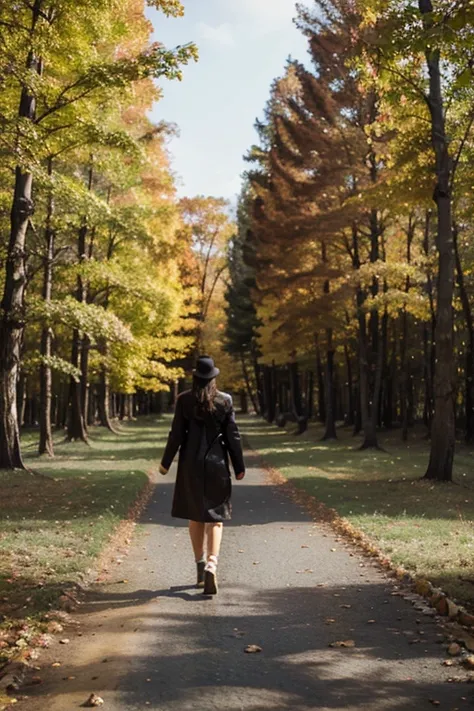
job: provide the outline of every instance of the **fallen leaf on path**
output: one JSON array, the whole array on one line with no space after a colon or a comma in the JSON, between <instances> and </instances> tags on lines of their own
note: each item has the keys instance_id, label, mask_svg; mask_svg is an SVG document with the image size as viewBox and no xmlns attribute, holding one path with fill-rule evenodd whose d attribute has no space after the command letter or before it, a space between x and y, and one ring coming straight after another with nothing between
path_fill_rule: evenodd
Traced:
<instances>
[{"instance_id":1,"label":"fallen leaf on path","mask_svg":"<svg viewBox=\"0 0 474 711\"><path fill-rule=\"evenodd\" d=\"M307 545L301 545L301 548L303 549L307 549L310 547Z\"/></svg>"},{"instance_id":2,"label":"fallen leaf on path","mask_svg":"<svg viewBox=\"0 0 474 711\"><path fill-rule=\"evenodd\" d=\"M327 618L325 621L326 624L332 624L336 622L336 619L334 618Z\"/></svg>"},{"instance_id":3,"label":"fallen leaf on path","mask_svg":"<svg viewBox=\"0 0 474 711\"><path fill-rule=\"evenodd\" d=\"M47 623L47 631L52 634L59 633L63 631L63 627L58 621L54 620L51 621Z\"/></svg>"},{"instance_id":4,"label":"fallen leaf on path","mask_svg":"<svg viewBox=\"0 0 474 711\"><path fill-rule=\"evenodd\" d=\"M344 640L342 641L337 641L329 644L329 647L336 648L351 648L355 647L355 641L353 640Z\"/></svg>"},{"instance_id":5,"label":"fallen leaf on path","mask_svg":"<svg viewBox=\"0 0 474 711\"><path fill-rule=\"evenodd\" d=\"M348 604L341 604L340 607L344 609L351 609L352 605Z\"/></svg>"},{"instance_id":6,"label":"fallen leaf on path","mask_svg":"<svg viewBox=\"0 0 474 711\"><path fill-rule=\"evenodd\" d=\"M331 552L335 552L338 550L335 548L331 548Z\"/></svg>"},{"instance_id":7,"label":"fallen leaf on path","mask_svg":"<svg viewBox=\"0 0 474 711\"><path fill-rule=\"evenodd\" d=\"M94 693L92 693L84 704L83 706L86 707L96 707L100 706L104 704L104 700L99 696Z\"/></svg>"},{"instance_id":8,"label":"fallen leaf on path","mask_svg":"<svg viewBox=\"0 0 474 711\"><path fill-rule=\"evenodd\" d=\"M455 662L453 661L455 660L449 659L442 661L443 666L445 666L449 667L454 666Z\"/></svg>"},{"instance_id":9,"label":"fallen leaf on path","mask_svg":"<svg viewBox=\"0 0 474 711\"><path fill-rule=\"evenodd\" d=\"M61 665L61 663L59 662L55 662L50 666L55 667L60 667Z\"/></svg>"},{"instance_id":10,"label":"fallen leaf on path","mask_svg":"<svg viewBox=\"0 0 474 711\"><path fill-rule=\"evenodd\" d=\"M59 644L66 645L70 643L70 640L67 638L59 640Z\"/></svg>"},{"instance_id":11,"label":"fallen leaf on path","mask_svg":"<svg viewBox=\"0 0 474 711\"><path fill-rule=\"evenodd\" d=\"M367 624L375 624L376 622L376 620L372 619L371 619L367 621Z\"/></svg>"},{"instance_id":12,"label":"fallen leaf on path","mask_svg":"<svg viewBox=\"0 0 474 711\"><path fill-rule=\"evenodd\" d=\"M254 644L250 644L245 647L244 652L247 653L259 653L263 651L261 647L258 645Z\"/></svg>"},{"instance_id":13,"label":"fallen leaf on path","mask_svg":"<svg viewBox=\"0 0 474 711\"><path fill-rule=\"evenodd\" d=\"M449 645L447 649L447 653L452 656L459 656L461 653L461 646L457 643L454 642Z\"/></svg>"}]
</instances>

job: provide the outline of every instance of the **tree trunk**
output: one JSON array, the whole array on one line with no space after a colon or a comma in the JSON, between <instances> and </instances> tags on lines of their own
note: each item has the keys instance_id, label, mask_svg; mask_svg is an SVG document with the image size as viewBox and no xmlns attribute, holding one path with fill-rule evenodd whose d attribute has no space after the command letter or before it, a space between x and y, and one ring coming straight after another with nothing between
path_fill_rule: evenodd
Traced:
<instances>
[{"instance_id":1,"label":"tree trunk","mask_svg":"<svg viewBox=\"0 0 474 711\"><path fill-rule=\"evenodd\" d=\"M10 232L5 269L5 282L3 296L0 307L2 312L0 323L0 469L25 468L21 456L16 389L18 383L24 325L24 294L27 280L25 248L26 236L30 218L33 211L32 191L33 183L32 173L18 165L15 170L13 198L10 216ZM18 113L20 122L31 124L35 119L36 111L36 99L29 87L24 86L21 94ZM28 53L25 69L27 73L42 73L42 62L32 49ZM42 0L34 0L31 9L31 20L30 37L32 41L41 12Z\"/></svg>"},{"instance_id":2,"label":"tree trunk","mask_svg":"<svg viewBox=\"0 0 474 711\"><path fill-rule=\"evenodd\" d=\"M369 330L371 338L371 348L369 353L366 313L363 308L366 298L366 294L360 284L356 290L357 315L359 327L358 331L359 393L358 399L360 408L356 422L355 435L362 429L364 436L361 449L378 448L377 432L382 376L382 370L383 362L380 358L383 349L379 347L379 319L377 311L372 311L369 320ZM376 210L372 210L370 217L370 228L371 240L370 261L374 263L379 259L379 228ZM359 250L359 238L357 224L352 226L352 259L354 269L359 270L361 266ZM371 159L371 170L372 180L376 182L376 168L375 157ZM378 292L378 281L374 277L371 289L374 298Z\"/></svg>"},{"instance_id":3,"label":"tree trunk","mask_svg":"<svg viewBox=\"0 0 474 711\"><path fill-rule=\"evenodd\" d=\"M89 424L92 424L93 413L91 413L92 397L89 380L89 362L91 345L91 341L87 334L83 334L81 346L81 356L80 360L81 374L81 403L86 433ZM96 232L95 226L89 232L90 237L87 249L87 259L91 260L93 256ZM89 282L82 285L82 300L91 304L89 297ZM91 165L89 170L88 191L92 192L93 170L91 157ZM109 295L107 289L107 306Z\"/></svg>"},{"instance_id":4,"label":"tree trunk","mask_svg":"<svg viewBox=\"0 0 474 711\"><path fill-rule=\"evenodd\" d=\"M410 370L407 358L408 344L408 316L406 304L405 303L402 313L402 337L400 345L401 383L401 407L402 429L402 441L408 441L409 418L408 391L409 390ZM407 264L411 265L411 249L415 231L415 226L412 215L410 215L407 233L407 250L406 254L407 260ZM405 285L405 292L408 296L411 286L410 277L407 275Z\"/></svg>"},{"instance_id":5,"label":"tree trunk","mask_svg":"<svg viewBox=\"0 0 474 711\"><path fill-rule=\"evenodd\" d=\"M362 429L364 433L364 439L360 449L367 449L378 448L377 431L377 419L375 403L371 398L370 394L369 363L367 343L367 329L365 319L365 314L359 314L359 380L360 402L360 409L362 425Z\"/></svg>"},{"instance_id":6,"label":"tree trunk","mask_svg":"<svg viewBox=\"0 0 474 711\"><path fill-rule=\"evenodd\" d=\"M110 399L110 415L112 420L118 419L117 418L117 395L116 393L112 393ZM170 390L168 394L168 401L171 397L171 387L170 385Z\"/></svg>"},{"instance_id":7,"label":"tree trunk","mask_svg":"<svg viewBox=\"0 0 474 711\"><path fill-rule=\"evenodd\" d=\"M90 386L88 380L89 356L90 352L91 342L88 336L84 335L81 340L80 355L80 360L81 378L80 382L81 402L81 409L84 421L84 426L86 433L89 420L88 412L89 412Z\"/></svg>"},{"instance_id":8,"label":"tree trunk","mask_svg":"<svg viewBox=\"0 0 474 711\"><path fill-rule=\"evenodd\" d=\"M308 373L307 396L307 416L310 421L313 418L314 408L314 374L312 370Z\"/></svg>"},{"instance_id":9,"label":"tree trunk","mask_svg":"<svg viewBox=\"0 0 474 711\"><path fill-rule=\"evenodd\" d=\"M98 386L98 393L97 404L99 421L99 425L105 427L111 431L115 431L112 425L110 415L110 388L108 371L105 365L101 368L100 379Z\"/></svg>"},{"instance_id":10,"label":"tree trunk","mask_svg":"<svg viewBox=\"0 0 474 711\"><path fill-rule=\"evenodd\" d=\"M316 335L316 365L318 385L318 414L320 422L325 423L326 421L326 406L325 385L324 372L319 345L319 340Z\"/></svg>"},{"instance_id":11,"label":"tree trunk","mask_svg":"<svg viewBox=\"0 0 474 711\"><path fill-rule=\"evenodd\" d=\"M334 373L334 359L333 332L331 328L326 328L326 357L325 380L325 432L323 436L323 440L337 439L336 426L336 395ZM326 267L328 263L326 242L322 240L321 247L321 256L322 264ZM323 292L325 296L330 296L330 279L325 279L323 287Z\"/></svg>"},{"instance_id":12,"label":"tree trunk","mask_svg":"<svg viewBox=\"0 0 474 711\"><path fill-rule=\"evenodd\" d=\"M274 394L273 371L273 367L265 365L263 367L264 393L264 416L268 423L272 423L275 418L275 399Z\"/></svg>"},{"instance_id":13,"label":"tree trunk","mask_svg":"<svg viewBox=\"0 0 474 711\"><path fill-rule=\"evenodd\" d=\"M362 431L362 414L361 405L360 382L360 378L355 385L354 393L355 411L355 417L353 433L354 437L359 435Z\"/></svg>"},{"instance_id":14,"label":"tree trunk","mask_svg":"<svg viewBox=\"0 0 474 711\"><path fill-rule=\"evenodd\" d=\"M88 352L84 354L84 348L86 337L81 335L76 328L73 334L73 340L71 358L71 363L82 372L79 383L71 375L70 384L70 392L67 440L81 440L87 443L86 414L84 407L86 397L87 375L87 364ZM88 230L87 223L85 219L78 232L77 241L77 256L79 264L83 264L87 257L86 239ZM81 274L77 275L76 298L78 302L85 303L87 299L87 289ZM88 192L92 190L93 177L92 158L88 173Z\"/></svg>"},{"instance_id":15,"label":"tree trunk","mask_svg":"<svg viewBox=\"0 0 474 711\"><path fill-rule=\"evenodd\" d=\"M474 320L469 297L466 287L459 251L458 242L458 234L457 225L453 224L453 240L455 257L457 281L468 334L468 343L466 351L465 380L465 415L466 419L465 430L465 438L467 443L474 443Z\"/></svg>"},{"instance_id":16,"label":"tree trunk","mask_svg":"<svg viewBox=\"0 0 474 711\"><path fill-rule=\"evenodd\" d=\"M359 316L359 350L360 368L359 379L361 414L362 427L364 435L361 449L379 448L377 434L377 428L382 380L383 362L383 348L379 343L376 358L374 377L372 385L370 375L365 314L361 313Z\"/></svg>"},{"instance_id":17,"label":"tree trunk","mask_svg":"<svg viewBox=\"0 0 474 711\"><path fill-rule=\"evenodd\" d=\"M251 402L254 410L256 414L260 414L259 411L257 400L252 390L249 373L247 366L245 362L245 355L241 352L241 359L242 371L246 387L247 392Z\"/></svg>"},{"instance_id":18,"label":"tree trunk","mask_svg":"<svg viewBox=\"0 0 474 711\"><path fill-rule=\"evenodd\" d=\"M434 199L437 206L438 292L435 343L436 341L436 357L434 387L435 409L432 427L430 462L424 478L440 481L451 481L455 446L454 361L453 357L454 341L453 323L454 263L451 192L452 165L445 125L439 50L426 47L426 59L429 75L429 103L432 131L432 143L436 158L436 170L437 184L435 190ZM433 7L431 0L419 0L419 7L427 34L431 31L433 23L432 15Z\"/></svg>"},{"instance_id":19,"label":"tree trunk","mask_svg":"<svg viewBox=\"0 0 474 711\"><path fill-rule=\"evenodd\" d=\"M369 345L365 315L362 311L359 317L360 355L360 384L362 427L364 434L364 439L360 449L378 448L377 427L379 419L383 361L383 348L380 337L379 328L380 319L377 310L372 310L369 318L370 350ZM379 247L379 228L377 211L372 208L370 216L370 228L371 242L370 259L371 263L377 262L380 256ZM374 277L372 281L371 293L374 298L379 294L378 278ZM361 289L358 289L358 304L360 310L365 300L365 296ZM371 156L372 165L372 182L376 183L376 175L375 156Z\"/></svg>"},{"instance_id":20,"label":"tree trunk","mask_svg":"<svg viewBox=\"0 0 474 711\"><path fill-rule=\"evenodd\" d=\"M59 426L63 430L67 430L68 410L68 397L69 389L68 384L64 383L61 389L61 406L59 410L61 417Z\"/></svg>"},{"instance_id":21,"label":"tree trunk","mask_svg":"<svg viewBox=\"0 0 474 711\"><path fill-rule=\"evenodd\" d=\"M297 362L293 362L288 365L289 374L290 388L291 406L291 410L297 418L302 416L302 406L301 391L298 368Z\"/></svg>"},{"instance_id":22,"label":"tree trunk","mask_svg":"<svg viewBox=\"0 0 474 711\"><path fill-rule=\"evenodd\" d=\"M125 404L125 394L121 393L119 395L119 403L118 410L120 422L124 420L126 415ZM176 396L174 401L175 403L176 401ZM176 390L176 388L173 389ZM176 382L175 385L176 387ZM177 397L177 392L176 395Z\"/></svg>"},{"instance_id":23,"label":"tree trunk","mask_svg":"<svg viewBox=\"0 0 474 711\"><path fill-rule=\"evenodd\" d=\"M88 390L87 405L87 426L90 427L94 426L96 421L97 403L97 397L95 389L94 389L89 386Z\"/></svg>"},{"instance_id":24,"label":"tree trunk","mask_svg":"<svg viewBox=\"0 0 474 711\"><path fill-rule=\"evenodd\" d=\"M27 382L25 374L20 374L17 390L17 406L18 416L19 428L23 427L25 423L25 414L27 391Z\"/></svg>"},{"instance_id":25,"label":"tree trunk","mask_svg":"<svg viewBox=\"0 0 474 711\"><path fill-rule=\"evenodd\" d=\"M257 361L257 358L255 354L253 354L253 364L255 376L257 392L258 412L263 418L265 409L262 377L262 369L260 365Z\"/></svg>"},{"instance_id":26,"label":"tree trunk","mask_svg":"<svg viewBox=\"0 0 474 711\"><path fill-rule=\"evenodd\" d=\"M325 405L326 413L325 432L323 436L323 440L328 440L337 439L336 425L335 396L334 367L334 357L333 338L332 329L327 329L327 346L326 369L325 391L326 395Z\"/></svg>"},{"instance_id":27,"label":"tree trunk","mask_svg":"<svg viewBox=\"0 0 474 711\"><path fill-rule=\"evenodd\" d=\"M367 340L367 326L365 313L361 312L358 317L359 323L359 384L360 406L361 421L364 438L360 449L378 448L377 431L378 409L377 390L379 398L380 393L379 388L379 379L381 384L381 377L379 378L379 368L377 365L375 376L375 382L372 389L371 385L370 368ZM363 303L364 298L361 294L358 300ZM380 371L382 366L380 362Z\"/></svg>"},{"instance_id":28,"label":"tree trunk","mask_svg":"<svg viewBox=\"0 0 474 711\"><path fill-rule=\"evenodd\" d=\"M355 422L355 412L354 393L352 363L348 346L344 343L344 351L346 363L347 389L347 401L348 405L347 412L345 419L345 424L348 426L353 426Z\"/></svg>"},{"instance_id":29,"label":"tree trunk","mask_svg":"<svg viewBox=\"0 0 474 711\"><path fill-rule=\"evenodd\" d=\"M69 391L69 406L67 428L67 437L68 441L74 441L78 440L87 442L87 435L84 420L84 414L82 409L81 382L71 376ZM78 330L74 328L72 343L71 362L74 367L79 368L80 364L80 350L81 338Z\"/></svg>"},{"instance_id":30,"label":"tree trunk","mask_svg":"<svg viewBox=\"0 0 474 711\"><path fill-rule=\"evenodd\" d=\"M430 433L434 410L434 381L433 376L435 364L435 340L436 320L432 277L429 269L427 269L426 280L426 291L429 299L431 319L429 325L425 323L423 328L424 378L425 389L424 400L424 421ZM427 260L430 253L430 233L431 211L427 209L426 213L423 246L423 250Z\"/></svg>"},{"instance_id":31,"label":"tree trunk","mask_svg":"<svg viewBox=\"0 0 474 711\"><path fill-rule=\"evenodd\" d=\"M383 388L383 414L382 421L385 428L389 430L393 428L393 423L396 418L396 404L394 404L394 396L395 378L397 370L397 360L398 342L395 324L393 322L391 342L391 354L389 359L388 354L389 347L388 340L388 335L384 342L386 344L385 373L384 371L382 390Z\"/></svg>"},{"instance_id":32,"label":"tree trunk","mask_svg":"<svg viewBox=\"0 0 474 711\"><path fill-rule=\"evenodd\" d=\"M52 354L52 330L49 325L45 325L42 330L41 341L41 350L42 362L40 368L40 419L39 455L47 454L50 458L54 456L52 432L52 416L51 412L52 398L52 372L48 361ZM55 236L52 221L54 207L52 191L48 198L47 213L45 227L45 252L43 262L43 284L42 295L44 303L50 303L52 296L54 250ZM48 175L52 176L52 160L51 157L48 161Z\"/></svg>"}]
</instances>

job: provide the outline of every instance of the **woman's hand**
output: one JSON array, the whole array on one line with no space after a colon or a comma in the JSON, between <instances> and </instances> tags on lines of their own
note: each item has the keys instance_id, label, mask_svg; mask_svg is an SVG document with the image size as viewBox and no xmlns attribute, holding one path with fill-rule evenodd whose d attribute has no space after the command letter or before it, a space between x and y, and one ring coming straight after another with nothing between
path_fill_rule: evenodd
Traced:
<instances>
[{"instance_id":1,"label":"woman's hand","mask_svg":"<svg viewBox=\"0 0 474 711\"><path fill-rule=\"evenodd\" d=\"M159 471L160 474L162 475L166 475L168 472L168 470L164 468L162 464L160 464Z\"/></svg>"},{"instance_id":2,"label":"woman's hand","mask_svg":"<svg viewBox=\"0 0 474 711\"><path fill-rule=\"evenodd\" d=\"M236 474L236 479L240 481L240 480L244 479L245 475L245 472L240 472L242 473Z\"/></svg>"}]
</instances>

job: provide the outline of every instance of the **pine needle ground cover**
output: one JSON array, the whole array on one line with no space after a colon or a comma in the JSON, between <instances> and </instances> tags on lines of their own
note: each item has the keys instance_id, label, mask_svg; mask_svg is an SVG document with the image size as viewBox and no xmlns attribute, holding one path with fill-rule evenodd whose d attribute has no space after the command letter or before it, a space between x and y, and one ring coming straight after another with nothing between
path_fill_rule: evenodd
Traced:
<instances>
[{"instance_id":1,"label":"pine needle ground cover","mask_svg":"<svg viewBox=\"0 0 474 711\"><path fill-rule=\"evenodd\" d=\"M242 430L253 449L259 452L269 465L281 471L288 480L332 509L372 539L376 545L394 564L403 566L412 573L425 577L459 601L474 607L474 452L459 444L455 459L454 484L435 484L420 479L425 473L429 456L429 445L420 430L406 445L401 442L400 431L381 436L380 443L384 451L358 451L359 439L352 437L350 429L338 429L339 442L321 442L323 431L319 425L312 425L304 435L295 436L291 427L281 430L256 418L249 417L240 419Z\"/></svg>"},{"instance_id":2,"label":"pine needle ground cover","mask_svg":"<svg viewBox=\"0 0 474 711\"><path fill-rule=\"evenodd\" d=\"M56 606L63 590L86 579L94 569L98 557L148 482L147 471L156 468L170 422L147 419L122 426L120 435L96 428L92 428L90 445L57 443L54 460L36 457L37 437L35 433L27 433L23 439L25 461L36 473L0 471L0 603L1 627L5 630L18 625L13 620L30 620L31 627L25 626L25 636L38 633L36 623L46 611ZM12 651L6 643L0 650L0 655L8 656Z\"/></svg>"}]
</instances>

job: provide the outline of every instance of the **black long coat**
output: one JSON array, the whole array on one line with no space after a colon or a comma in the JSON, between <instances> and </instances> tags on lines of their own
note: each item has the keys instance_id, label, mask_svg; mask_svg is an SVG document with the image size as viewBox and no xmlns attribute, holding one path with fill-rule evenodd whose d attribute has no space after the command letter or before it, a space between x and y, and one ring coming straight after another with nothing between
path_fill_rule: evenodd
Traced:
<instances>
[{"instance_id":1,"label":"black long coat","mask_svg":"<svg viewBox=\"0 0 474 711\"><path fill-rule=\"evenodd\" d=\"M201 522L217 522L231 519L231 477L229 463L229 456L235 473L245 472L240 435L236 424L231 396L218 391L215 401L215 411L201 417L196 414L196 401L192 391L186 391L178 397L173 421L166 448L162 460L162 467L169 469L179 448L178 469L171 516Z\"/></svg>"}]
</instances>

